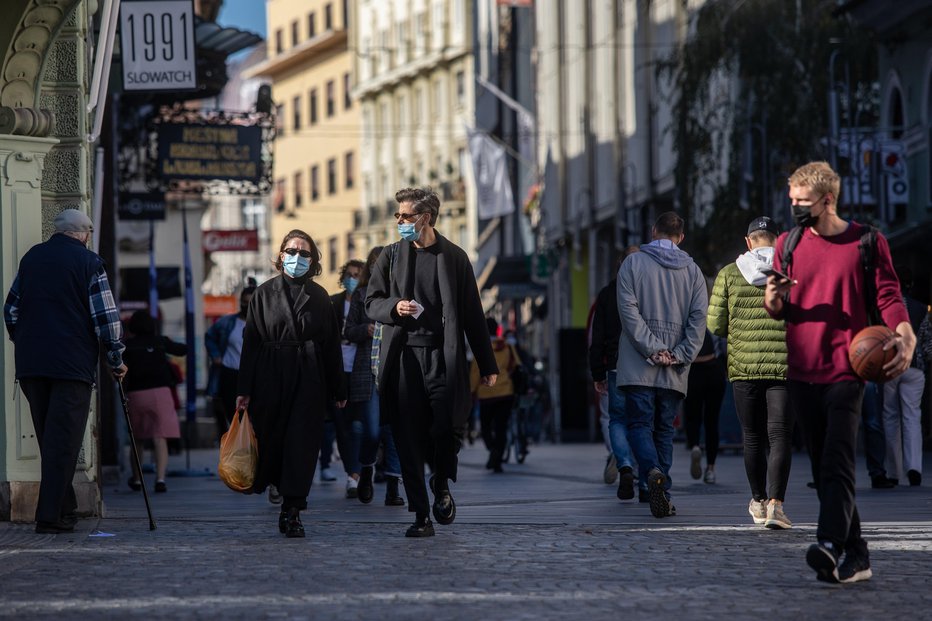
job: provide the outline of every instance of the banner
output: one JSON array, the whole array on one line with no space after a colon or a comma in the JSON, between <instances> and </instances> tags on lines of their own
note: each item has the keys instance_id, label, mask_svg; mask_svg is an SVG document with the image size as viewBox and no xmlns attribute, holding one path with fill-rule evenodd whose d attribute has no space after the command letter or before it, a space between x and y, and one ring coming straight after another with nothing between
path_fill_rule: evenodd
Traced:
<instances>
[{"instance_id":1,"label":"banner","mask_svg":"<svg viewBox=\"0 0 932 621\"><path fill-rule=\"evenodd\" d=\"M263 165L261 160L262 128L258 126L192 124L188 123L160 123L157 127L158 153L157 168L162 180L201 180L247 181L258 184L262 175Z\"/></svg>"},{"instance_id":2,"label":"banner","mask_svg":"<svg viewBox=\"0 0 932 621\"><path fill-rule=\"evenodd\" d=\"M241 230L204 230L202 238L202 248L205 253L209 253L221 251L244 252L254 252L259 250L258 230L253 229L245 229Z\"/></svg>"},{"instance_id":3,"label":"banner","mask_svg":"<svg viewBox=\"0 0 932 621\"><path fill-rule=\"evenodd\" d=\"M118 218L123 221L152 220L166 220L166 210L164 193L156 192L152 193L121 193L119 197L118 212Z\"/></svg>"},{"instance_id":4,"label":"banner","mask_svg":"<svg viewBox=\"0 0 932 621\"><path fill-rule=\"evenodd\" d=\"M508 173L505 149L484 133L467 128L468 145L472 161L477 193L478 214L480 219L488 219L504 216L513 212L515 207L510 178Z\"/></svg>"}]
</instances>

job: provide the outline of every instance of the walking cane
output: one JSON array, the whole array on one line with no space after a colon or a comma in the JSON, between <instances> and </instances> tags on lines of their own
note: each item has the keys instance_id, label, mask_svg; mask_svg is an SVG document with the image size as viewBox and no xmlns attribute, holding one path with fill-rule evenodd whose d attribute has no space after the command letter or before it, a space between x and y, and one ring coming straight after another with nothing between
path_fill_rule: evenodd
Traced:
<instances>
[{"instance_id":1,"label":"walking cane","mask_svg":"<svg viewBox=\"0 0 932 621\"><path fill-rule=\"evenodd\" d=\"M128 403L122 383L122 379L118 379L118 388L127 425L134 461L141 480L142 480L142 470L128 409ZM149 521L149 530L152 531L157 528L153 516L146 487L144 481L142 481L142 489Z\"/></svg>"}]
</instances>

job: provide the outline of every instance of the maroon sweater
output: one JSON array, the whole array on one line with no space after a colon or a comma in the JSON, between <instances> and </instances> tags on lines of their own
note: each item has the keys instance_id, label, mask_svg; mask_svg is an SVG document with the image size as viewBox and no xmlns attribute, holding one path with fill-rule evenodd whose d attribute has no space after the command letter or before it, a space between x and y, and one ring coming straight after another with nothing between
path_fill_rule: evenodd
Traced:
<instances>
[{"instance_id":1,"label":"maroon sweater","mask_svg":"<svg viewBox=\"0 0 932 621\"><path fill-rule=\"evenodd\" d=\"M798 282L791 290L789 303L785 303L777 319L785 319L788 356L787 379L820 384L849 380L860 381L848 362L848 347L855 334L868 325L862 262L860 258L859 243L865 227L853 221L843 233L829 237L815 236L807 226L793 254L792 278ZM876 247L876 266L875 275L878 307L884 324L894 330L899 323L909 320L900 292L898 280L893 268L888 242L878 233ZM777 239L774 264L777 269L782 269L780 258L787 233Z\"/></svg>"}]
</instances>

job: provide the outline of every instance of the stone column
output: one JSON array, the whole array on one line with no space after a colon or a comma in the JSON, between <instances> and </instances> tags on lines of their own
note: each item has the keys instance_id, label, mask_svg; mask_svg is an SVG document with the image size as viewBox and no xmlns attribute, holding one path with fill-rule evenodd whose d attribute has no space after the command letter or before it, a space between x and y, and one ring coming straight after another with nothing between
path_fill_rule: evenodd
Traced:
<instances>
[{"instance_id":1,"label":"stone column","mask_svg":"<svg viewBox=\"0 0 932 621\"><path fill-rule=\"evenodd\" d=\"M4 299L12 284L21 258L29 248L42 241L43 216L42 203L42 177L46 155L59 140L52 138L0 134L0 290ZM0 395L0 520L30 521L34 519L40 476L40 464L38 447L28 405L22 393L14 383L15 374L13 348L4 329L0 362L2 381Z\"/></svg>"}]
</instances>

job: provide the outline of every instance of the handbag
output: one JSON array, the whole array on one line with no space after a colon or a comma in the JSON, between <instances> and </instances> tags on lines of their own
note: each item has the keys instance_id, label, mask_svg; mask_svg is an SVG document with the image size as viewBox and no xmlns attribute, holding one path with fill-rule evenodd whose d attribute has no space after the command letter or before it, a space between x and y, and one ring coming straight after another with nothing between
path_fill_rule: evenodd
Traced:
<instances>
[{"instance_id":1,"label":"handbag","mask_svg":"<svg viewBox=\"0 0 932 621\"><path fill-rule=\"evenodd\" d=\"M382 342L383 326L381 322L375 321L370 358L370 368L374 377L376 378L376 388L378 385L378 381L380 366L380 355ZM396 257L398 242L391 244L390 249L389 280L390 285L393 268Z\"/></svg>"},{"instance_id":2,"label":"handbag","mask_svg":"<svg viewBox=\"0 0 932 621\"><path fill-rule=\"evenodd\" d=\"M221 439L218 472L220 479L233 491L248 493L252 492L258 460L258 449L256 437L247 412L235 412L230 427Z\"/></svg>"}]
</instances>

